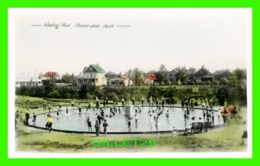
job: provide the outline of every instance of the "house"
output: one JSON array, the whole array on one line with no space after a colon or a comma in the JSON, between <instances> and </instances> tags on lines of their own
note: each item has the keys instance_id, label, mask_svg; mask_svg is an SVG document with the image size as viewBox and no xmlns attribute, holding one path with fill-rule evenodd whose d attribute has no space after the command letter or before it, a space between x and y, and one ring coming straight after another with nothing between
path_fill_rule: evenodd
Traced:
<instances>
[{"instance_id":1,"label":"house","mask_svg":"<svg viewBox=\"0 0 260 166\"><path fill-rule=\"evenodd\" d=\"M15 87L18 88L22 86L42 86L42 80L39 78L35 76L33 75L35 74L30 74L20 73L22 74L18 74L16 77L15 83Z\"/></svg>"},{"instance_id":2,"label":"house","mask_svg":"<svg viewBox=\"0 0 260 166\"><path fill-rule=\"evenodd\" d=\"M107 84L105 75L105 71L98 65L100 64L92 64L89 66L84 68L82 73L79 74L78 79L78 83L83 84L87 84L99 86L105 85Z\"/></svg>"},{"instance_id":3,"label":"house","mask_svg":"<svg viewBox=\"0 0 260 166\"><path fill-rule=\"evenodd\" d=\"M118 77L118 74L117 74L113 72L110 71L106 73L105 76L108 80L113 78Z\"/></svg>"},{"instance_id":4,"label":"house","mask_svg":"<svg viewBox=\"0 0 260 166\"><path fill-rule=\"evenodd\" d=\"M119 76L116 76L112 78L111 77L108 81L108 85L112 85L113 87L113 85L118 86L129 86L133 85L133 83L131 79L130 80L127 76L121 75L117 75Z\"/></svg>"},{"instance_id":5,"label":"house","mask_svg":"<svg viewBox=\"0 0 260 166\"><path fill-rule=\"evenodd\" d=\"M144 84L147 85L153 85L154 84L154 80L156 80L156 76L153 74L148 73L145 78L144 80Z\"/></svg>"},{"instance_id":6,"label":"house","mask_svg":"<svg viewBox=\"0 0 260 166\"><path fill-rule=\"evenodd\" d=\"M49 71L45 73L41 78L43 80L47 80L52 79L57 80L61 80L61 76L56 72L52 71Z\"/></svg>"}]
</instances>

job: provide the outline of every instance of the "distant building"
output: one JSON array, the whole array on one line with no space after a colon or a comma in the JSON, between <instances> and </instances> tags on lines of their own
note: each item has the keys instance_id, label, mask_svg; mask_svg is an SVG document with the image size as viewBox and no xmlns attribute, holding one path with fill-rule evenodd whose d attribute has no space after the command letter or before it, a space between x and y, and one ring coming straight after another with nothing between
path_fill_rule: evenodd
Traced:
<instances>
[{"instance_id":1,"label":"distant building","mask_svg":"<svg viewBox=\"0 0 260 166\"><path fill-rule=\"evenodd\" d=\"M225 78L229 80L232 79L232 73L227 69L225 70L218 70L213 73L214 77L215 80L219 80Z\"/></svg>"},{"instance_id":2,"label":"distant building","mask_svg":"<svg viewBox=\"0 0 260 166\"><path fill-rule=\"evenodd\" d=\"M44 80L54 79L55 80L61 80L61 76L56 72L52 71L49 71L47 72L43 75L41 79Z\"/></svg>"},{"instance_id":3,"label":"distant building","mask_svg":"<svg viewBox=\"0 0 260 166\"><path fill-rule=\"evenodd\" d=\"M150 74L148 73L145 78L144 80L144 84L147 85L153 85L154 84L154 80L156 80L156 76L154 74Z\"/></svg>"},{"instance_id":4,"label":"distant building","mask_svg":"<svg viewBox=\"0 0 260 166\"><path fill-rule=\"evenodd\" d=\"M129 86L133 85L133 83L131 79L130 80L127 76L121 75L117 75L119 76L116 76L112 78L111 77L108 81L108 85L112 85L113 87L113 85L118 86Z\"/></svg>"},{"instance_id":5,"label":"distant building","mask_svg":"<svg viewBox=\"0 0 260 166\"><path fill-rule=\"evenodd\" d=\"M105 75L105 71L97 64L92 64L89 66L84 68L82 73L79 74L78 79L78 83L81 84L87 84L99 86L105 85L107 84Z\"/></svg>"},{"instance_id":6,"label":"distant building","mask_svg":"<svg viewBox=\"0 0 260 166\"><path fill-rule=\"evenodd\" d=\"M23 86L42 86L42 80L39 78L34 75L36 74L27 74L21 73L23 74L18 74L16 77L15 83L15 87L18 87L16 88Z\"/></svg>"},{"instance_id":7,"label":"distant building","mask_svg":"<svg viewBox=\"0 0 260 166\"><path fill-rule=\"evenodd\" d=\"M119 76L120 75L113 72L110 71L106 73L105 76L108 80Z\"/></svg>"}]
</instances>

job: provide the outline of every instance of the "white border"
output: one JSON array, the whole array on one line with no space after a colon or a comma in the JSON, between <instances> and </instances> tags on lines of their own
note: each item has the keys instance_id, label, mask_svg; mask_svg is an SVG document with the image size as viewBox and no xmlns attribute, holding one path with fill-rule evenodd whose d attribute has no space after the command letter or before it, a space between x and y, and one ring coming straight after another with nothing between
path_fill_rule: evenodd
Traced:
<instances>
[{"instance_id":1,"label":"white border","mask_svg":"<svg viewBox=\"0 0 260 166\"><path fill-rule=\"evenodd\" d=\"M15 94L15 29L15 19L17 15L24 13L30 14L35 13L42 13L46 11L56 13L59 11L59 14L66 13L73 13L77 12L78 14L82 13L86 10L97 10L95 9L69 9L65 8L61 9L50 9L46 8L42 9L29 9L23 8L21 9L8 9L8 158L252 158L252 133L248 132L248 147L247 151L243 152L223 152L215 153L217 152L189 153L145 153L147 152L139 153L46 153L36 152L38 153L16 152L15 147L16 142L15 139L14 113L15 108L14 104ZM248 112L248 116L247 122L252 122L252 56L247 56L247 95L248 103L247 108ZM247 55L252 55L252 27L251 28L251 32L249 32L248 39L250 47L247 51ZM252 19L252 8L242 8L239 10L248 10L251 14ZM252 123L248 123L248 131L253 131L252 130ZM115 9L101 9L104 10L115 10ZM252 20L250 20L250 25L252 26ZM123 9L123 10L132 10L130 9ZM147 10L154 10L152 9L144 9ZM175 10L181 10L180 8ZM166 10L165 8L160 10ZM117 9L118 10L122 10L122 9ZM233 10L235 9L229 8Z\"/></svg>"}]
</instances>

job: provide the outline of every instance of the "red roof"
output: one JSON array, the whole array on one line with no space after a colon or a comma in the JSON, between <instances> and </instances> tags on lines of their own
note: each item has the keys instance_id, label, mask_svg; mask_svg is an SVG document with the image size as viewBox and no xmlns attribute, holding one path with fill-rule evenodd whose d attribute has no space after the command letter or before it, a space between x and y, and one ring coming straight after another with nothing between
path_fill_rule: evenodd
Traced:
<instances>
[{"instance_id":1,"label":"red roof","mask_svg":"<svg viewBox=\"0 0 260 166\"><path fill-rule=\"evenodd\" d=\"M145 76L151 80L156 80L156 76L153 74L148 74Z\"/></svg>"},{"instance_id":2,"label":"red roof","mask_svg":"<svg viewBox=\"0 0 260 166\"><path fill-rule=\"evenodd\" d=\"M44 75L44 77L50 77L51 78L58 77L60 75L56 72L46 72Z\"/></svg>"}]
</instances>

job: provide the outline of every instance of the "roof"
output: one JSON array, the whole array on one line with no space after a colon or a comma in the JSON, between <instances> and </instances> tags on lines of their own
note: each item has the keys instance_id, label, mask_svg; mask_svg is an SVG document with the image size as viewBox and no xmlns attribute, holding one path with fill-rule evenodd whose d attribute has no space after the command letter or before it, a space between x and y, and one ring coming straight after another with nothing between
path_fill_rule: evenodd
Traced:
<instances>
[{"instance_id":1,"label":"roof","mask_svg":"<svg viewBox=\"0 0 260 166\"><path fill-rule=\"evenodd\" d=\"M51 72L53 71L49 72L46 72L44 75L44 77L50 77L51 78L58 77L60 75L56 72Z\"/></svg>"},{"instance_id":2,"label":"roof","mask_svg":"<svg viewBox=\"0 0 260 166\"><path fill-rule=\"evenodd\" d=\"M97 73L99 73L105 74L105 71L97 64L92 64L88 67L85 67L83 70L83 72L87 71L91 66Z\"/></svg>"},{"instance_id":3,"label":"roof","mask_svg":"<svg viewBox=\"0 0 260 166\"><path fill-rule=\"evenodd\" d=\"M107 75L114 75L112 76L117 75L119 75L111 71L110 71L105 74Z\"/></svg>"},{"instance_id":4,"label":"roof","mask_svg":"<svg viewBox=\"0 0 260 166\"><path fill-rule=\"evenodd\" d=\"M153 74L148 74L145 76L151 80L156 80L156 76Z\"/></svg>"},{"instance_id":5,"label":"roof","mask_svg":"<svg viewBox=\"0 0 260 166\"><path fill-rule=\"evenodd\" d=\"M90 66L91 66L99 73L105 73L105 72L100 66L95 64L91 64Z\"/></svg>"}]
</instances>

